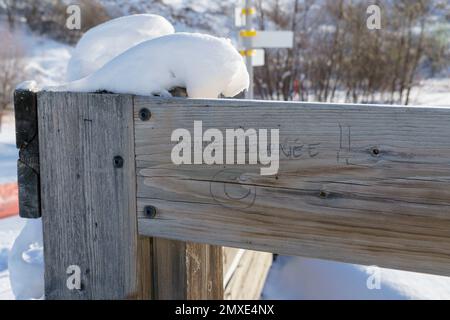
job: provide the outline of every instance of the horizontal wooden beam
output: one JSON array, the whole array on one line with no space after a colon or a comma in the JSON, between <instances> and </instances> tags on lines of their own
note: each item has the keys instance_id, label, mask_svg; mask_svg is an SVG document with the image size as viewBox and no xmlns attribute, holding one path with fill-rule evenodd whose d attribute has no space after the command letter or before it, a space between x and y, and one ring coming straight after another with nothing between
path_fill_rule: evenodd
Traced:
<instances>
[{"instance_id":1,"label":"horizontal wooden beam","mask_svg":"<svg viewBox=\"0 0 450 320\"><path fill-rule=\"evenodd\" d=\"M277 253L312 257L432 273L450 275L450 108L402 107L367 105L347 105L221 100L157 99L134 97L138 225L139 233L144 235L252 249ZM260 165L174 165L171 160L172 149L176 143L171 141L171 133L178 128L185 128L192 132L194 121L202 121L203 130L211 128L280 129L280 166L278 174L271 176L260 176ZM146 121L141 121L142 109L148 109L151 115ZM145 213L148 206L156 208L156 215Z\"/></svg>"}]
</instances>

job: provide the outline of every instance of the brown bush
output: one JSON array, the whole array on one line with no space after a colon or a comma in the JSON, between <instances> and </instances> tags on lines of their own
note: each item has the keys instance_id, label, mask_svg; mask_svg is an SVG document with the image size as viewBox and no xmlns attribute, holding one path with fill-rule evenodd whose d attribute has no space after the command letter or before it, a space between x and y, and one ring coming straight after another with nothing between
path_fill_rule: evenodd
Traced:
<instances>
[{"instance_id":1,"label":"brown bush","mask_svg":"<svg viewBox=\"0 0 450 320\"><path fill-rule=\"evenodd\" d=\"M68 17L67 10L68 5L60 0L51 0L35 1L33 0L26 9L25 16L30 29L41 34L44 34L61 41L72 44L76 43L83 34L85 32L91 28L108 20L111 18L105 8L98 2L94 0L81 0L75 1L71 4L80 6L81 12L81 30L69 30L66 26L66 22Z\"/></svg>"},{"instance_id":2,"label":"brown bush","mask_svg":"<svg viewBox=\"0 0 450 320\"><path fill-rule=\"evenodd\" d=\"M2 44L0 47L0 126L1 124L1 118L5 110L12 105L13 90L23 76L24 70L21 58L23 56L21 47L10 31L6 29L0 29L0 39L2 39Z\"/></svg>"}]
</instances>

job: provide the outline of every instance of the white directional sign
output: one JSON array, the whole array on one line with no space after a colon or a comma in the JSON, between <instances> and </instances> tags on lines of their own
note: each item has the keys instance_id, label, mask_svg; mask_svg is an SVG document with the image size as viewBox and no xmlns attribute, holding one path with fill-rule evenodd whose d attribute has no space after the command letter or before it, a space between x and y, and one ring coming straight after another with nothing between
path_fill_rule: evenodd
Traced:
<instances>
[{"instance_id":1,"label":"white directional sign","mask_svg":"<svg viewBox=\"0 0 450 320\"><path fill-rule=\"evenodd\" d=\"M246 20L246 16L242 14L243 7L235 7L235 26L237 27L241 27L245 26L246 23L245 18Z\"/></svg>"},{"instance_id":2,"label":"white directional sign","mask_svg":"<svg viewBox=\"0 0 450 320\"><path fill-rule=\"evenodd\" d=\"M239 31L238 46L240 53L245 57L247 70L249 74L250 82L249 88L246 93L246 98L253 99L253 79L254 75L253 68L259 66L263 66L265 62L264 52L263 48L292 48L294 36L292 31L264 31L256 30L253 26L253 17L256 13L256 8L252 5L254 0L242 0L243 7L238 5L235 11L235 25Z\"/></svg>"},{"instance_id":3,"label":"white directional sign","mask_svg":"<svg viewBox=\"0 0 450 320\"><path fill-rule=\"evenodd\" d=\"M252 65L255 67L262 66L264 66L265 62L265 57L264 50L262 49L254 49L254 53L252 61Z\"/></svg>"},{"instance_id":4,"label":"white directional sign","mask_svg":"<svg viewBox=\"0 0 450 320\"><path fill-rule=\"evenodd\" d=\"M253 37L251 37L251 43L253 48L292 48L293 44L293 31L256 31L256 35Z\"/></svg>"}]
</instances>

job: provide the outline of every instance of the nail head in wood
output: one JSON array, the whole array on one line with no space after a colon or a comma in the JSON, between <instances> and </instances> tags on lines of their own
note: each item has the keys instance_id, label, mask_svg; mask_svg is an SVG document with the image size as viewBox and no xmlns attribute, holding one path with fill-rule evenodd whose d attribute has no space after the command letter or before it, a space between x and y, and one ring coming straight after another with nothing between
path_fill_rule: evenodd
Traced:
<instances>
[{"instance_id":1,"label":"nail head in wood","mask_svg":"<svg viewBox=\"0 0 450 320\"><path fill-rule=\"evenodd\" d=\"M153 206L145 206L144 209L144 213L146 216L146 217L150 218L154 218L156 215L156 208Z\"/></svg>"},{"instance_id":2,"label":"nail head in wood","mask_svg":"<svg viewBox=\"0 0 450 320\"><path fill-rule=\"evenodd\" d=\"M114 168L123 168L124 162L123 158L120 156L115 156L113 160L113 164Z\"/></svg>"},{"instance_id":3,"label":"nail head in wood","mask_svg":"<svg viewBox=\"0 0 450 320\"><path fill-rule=\"evenodd\" d=\"M142 121L148 121L151 117L151 112L146 108L142 108L139 112L139 116Z\"/></svg>"}]
</instances>

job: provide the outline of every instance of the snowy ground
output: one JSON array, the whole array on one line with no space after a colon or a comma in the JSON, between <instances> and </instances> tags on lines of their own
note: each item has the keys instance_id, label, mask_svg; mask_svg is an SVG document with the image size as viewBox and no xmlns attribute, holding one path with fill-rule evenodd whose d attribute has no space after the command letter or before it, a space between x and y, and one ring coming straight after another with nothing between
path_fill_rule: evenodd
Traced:
<instances>
[{"instance_id":1,"label":"snowy ground","mask_svg":"<svg viewBox=\"0 0 450 320\"><path fill-rule=\"evenodd\" d=\"M373 267L363 266L308 258L279 256L272 266L267 279L262 296L263 299L282 299L286 300L299 299L317 299L340 300L346 299L365 300L375 300L382 299L393 300L416 299L450 299L450 277L446 277Z\"/></svg>"},{"instance_id":2,"label":"snowy ground","mask_svg":"<svg viewBox=\"0 0 450 320\"><path fill-rule=\"evenodd\" d=\"M13 218L0 219L0 300L14 299L10 286L8 267L8 254L12 246L14 240L24 225L24 220L17 217L11 217ZM0 132L0 183L11 182L17 180L16 173L17 151L15 145L15 133L13 117L9 114L3 118L1 131Z\"/></svg>"},{"instance_id":3,"label":"snowy ground","mask_svg":"<svg viewBox=\"0 0 450 320\"><path fill-rule=\"evenodd\" d=\"M6 300L15 299L11 291L9 279L8 264L8 255L9 251L13 244L14 240L17 236L24 225L25 221L17 216L9 218L3 219L0 220L0 300Z\"/></svg>"},{"instance_id":4,"label":"snowy ground","mask_svg":"<svg viewBox=\"0 0 450 320\"><path fill-rule=\"evenodd\" d=\"M0 129L0 159L1 163L0 168L0 183L4 183L14 181L16 180L16 175L17 161L18 153L15 144L15 137L14 120L11 114L8 114L2 118L2 125Z\"/></svg>"},{"instance_id":5,"label":"snowy ground","mask_svg":"<svg viewBox=\"0 0 450 320\"><path fill-rule=\"evenodd\" d=\"M443 78L441 79L430 79L422 81L418 87L413 88L412 92L411 97L412 104L416 105L439 106L450 106L450 78Z\"/></svg>"}]
</instances>

